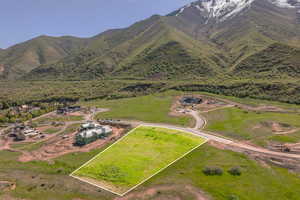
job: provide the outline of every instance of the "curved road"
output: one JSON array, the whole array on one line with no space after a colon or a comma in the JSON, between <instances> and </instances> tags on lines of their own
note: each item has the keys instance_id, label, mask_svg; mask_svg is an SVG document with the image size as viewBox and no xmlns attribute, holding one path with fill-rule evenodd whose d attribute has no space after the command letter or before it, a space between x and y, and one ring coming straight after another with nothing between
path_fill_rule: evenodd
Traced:
<instances>
[{"instance_id":1,"label":"curved road","mask_svg":"<svg viewBox=\"0 0 300 200\"><path fill-rule=\"evenodd\" d=\"M164 128L172 129L182 131L188 132L206 139L218 142L222 144L228 145L239 148L241 149L250 151L269 155L273 156L277 156L289 158L293 158L300 159L300 155L287 153L273 151L263 148L253 146L239 142L225 138L221 137L205 132L204 133L201 129L206 125L206 120L202 117L201 117L197 111L189 110L188 114L192 116L196 121L195 127L193 128L188 128L165 124L147 123L143 122L137 123L134 124L136 125L140 125L157 127Z\"/></svg>"},{"instance_id":2,"label":"curved road","mask_svg":"<svg viewBox=\"0 0 300 200\"><path fill-rule=\"evenodd\" d=\"M158 127L171 129L188 132L206 139L218 142L222 144L228 145L242 149L255 152L260 153L276 156L279 156L289 158L295 158L300 159L300 155L294 154L285 153L272 151L264 148L256 147L246 144L232 140L220 137L201 130L206 124L206 120L202 117L201 117L197 111L189 110L188 114L192 116L195 120L196 121L195 126L194 128L189 128L181 127L173 125L165 124L149 123L141 122L123 121L121 122L128 123L134 125L140 125ZM96 109L90 114L86 116L85 120L92 120L94 115L100 112L105 112L110 110L106 109ZM34 120L53 114L53 112L51 112L34 119ZM4 130L11 128L11 126L4 129L0 130L0 135L2 134ZM85 122L83 121L77 121L76 123Z\"/></svg>"}]
</instances>

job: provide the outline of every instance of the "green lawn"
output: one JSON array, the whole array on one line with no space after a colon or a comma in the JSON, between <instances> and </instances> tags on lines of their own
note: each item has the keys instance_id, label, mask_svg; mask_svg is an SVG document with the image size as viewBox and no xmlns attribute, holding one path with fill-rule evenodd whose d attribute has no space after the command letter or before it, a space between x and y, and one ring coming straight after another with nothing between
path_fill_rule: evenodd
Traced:
<instances>
[{"instance_id":1,"label":"green lawn","mask_svg":"<svg viewBox=\"0 0 300 200\"><path fill-rule=\"evenodd\" d=\"M109 189L117 193L124 193L130 189L161 170L170 164L174 161L198 146L204 143L206 141L199 137L186 133L173 130L150 127L139 127L123 138L108 149L97 156L96 158L86 165L73 173L73 175L82 178L89 178L96 181L99 186Z\"/></svg>"},{"instance_id":2,"label":"green lawn","mask_svg":"<svg viewBox=\"0 0 300 200\"><path fill-rule=\"evenodd\" d=\"M299 188L300 182L299 175L288 170L271 165L266 167L261 165L260 162L253 160L242 154L226 150L218 149L205 144L178 161L137 188L141 193L146 189L163 185L174 185L180 187L191 185L204 192L213 199L218 200L228 200L232 199L247 200L264 200L268 199L277 200L300 200L300 192ZM46 200L51 200L55 199L64 200L73 200L77 198L93 200L111 200L116 198L109 193L91 186L86 185L79 181L68 177L68 174L102 151L98 149L90 152L72 153L53 160L51 163L43 161L34 161L26 163L21 163L16 160L21 153L5 151L0 151L0 180L17 180L17 189L8 193L17 198L32 200L40 200L42 196ZM177 199L178 195L186 197L192 194L188 190L184 189L180 191L176 191L172 190L160 191L156 195L158 199L166 195L173 197L164 199ZM205 176L202 171L206 166L216 166L221 168L225 172L220 176ZM242 176L233 176L226 172L231 168L238 166L240 167L242 171ZM155 198L145 197L145 200L152 200ZM136 196L128 199L131 200L137 199ZM41 186L42 183L46 183L46 187ZM189 198L195 200L196 198Z\"/></svg>"},{"instance_id":3,"label":"green lawn","mask_svg":"<svg viewBox=\"0 0 300 200\"><path fill-rule=\"evenodd\" d=\"M263 112L258 112L246 111L236 108L227 108L222 110L218 110L211 112L203 114L208 122L207 130L221 134L228 137L240 140L252 140L255 144L265 145L266 141L289 142L296 142L300 141L300 132L284 135L275 135L272 131L270 127L266 127L262 126L262 123L271 121L275 122L288 124L295 128L300 128L300 114L295 114Z\"/></svg>"},{"instance_id":4,"label":"green lawn","mask_svg":"<svg viewBox=\"0 0 300 200\"><path fill-rule=\"evenodd\" d=\"M173 101L175 100L173 95L163 93L163 94L152 95L139 97L122 99L105 101L105 100L86 102L82 102L83 105L88 106L95 106L103 108L108 108L111 110L105 113L101 113L96 116L97 119L101 118L104 119L110 118L115 119L122 119L139 120L148 122L159 123L166 123L180 125L184 126L189 125L191 118L187 117L173 117L169 116L170 109Z\"/></svg>"}]
</instances>

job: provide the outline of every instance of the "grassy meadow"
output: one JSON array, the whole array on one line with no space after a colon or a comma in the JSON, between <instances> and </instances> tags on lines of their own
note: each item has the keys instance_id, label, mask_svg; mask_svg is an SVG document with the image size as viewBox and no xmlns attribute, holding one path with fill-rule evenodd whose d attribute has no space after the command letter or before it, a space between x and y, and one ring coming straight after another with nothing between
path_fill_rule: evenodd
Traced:
<instances>
[{"instance_id":1,"label":"grassy meadow","mask_svg":"<svg viewBox=\"0 0 300 200\"><path fill-rule=\"evenodd\" d=\"M204 144L160 173L153 177L132 192L142 192L146 189L166 185L182 187L190 185L205 193L213 199L220 200L238 199L243 200L263 200L267 199L280 200L300 200L300 192L299 187L300 183L299 174L293 173L288 170L271 165L267 166L262 166L260 162L253 160L242 154L226 150L217 149L207 144ZM69 176L69 174L96 155L105 149L101 148L89 152L73 153L54 159L51 163L42 161L33 161L26 163L21 163L16 160L20 154L16 152L0 151L0 180L9 180L18 182L15 190L4 192L0 192L0 200L3 194L8 194L13 197L22 199L39 200L42 196L44 200L51 200L55 199L64 200L73 200L77 198L92 200L113 200L116 196L88 184L83 183ZM160 190L154 196L158 198L172 194L174 199L179 195L185 197L192 195L188 190L176 191L170 190L164 191ZM207 176L201 171L206 167L210 167L215 166L223 169L223 174L219 176ZM239 176L232 176L226 171L233 167L240 167L242 174ZM150 200L154 198L145 196L145 200ZM133 200L137 198L129 198L129 200ZM188 198L192 200L196 200L196 198Z\"/></svg>"},{"instance_id":2,"label":"grassy meadow","mask_svg":"<svg viewBox=\"0 0 300 200\"><path fill-rule=\"evenodd\" d=\"M179 93L162 93L160 94L152 95L129 98L114 100L103 100L87 102L82 102L82 105L89 106L96 106L102 108L109 108L110 112L100 113L95 117L98 119L118 119L139 120L147 122L176 124L177 125L186 126L190 124L192 118L186 117L173 117L169 115L171 106L174 100L174 96Z\"/></svg>"},{"instance_id":3,"label":"grassy meadow","mask_svg":"<svg viewBox=\"0 0 300 200\"><path fill-rule=\"evenodd\" d=\"M242 154L216 148L205 144L152 178L133 191L142 193L149 188L156 188L162 185L183 187L189 185L217 200L263 200L267 199L278 200L300 200L300 183L299 174L290 171L273 165L266 166ZM34 161L22 163L17 160L21 153L6 151L0 151L0 180L9 180L17 183L16 189L11 191L0 191L0 199L7 198L2 195L7 194L17 199L40 200L42 196L44 200L72 200L76 199L97 200L111 200L117 198L113 194L77 180L68 175L105 149L109 145L87 152L71 153L52 160L48 162L42 161ZM253 128L266 121L274 121L289 124L295 127L299 127L300 115L296 114L264 113L248 112L235 108L228 108L223 110L218 110L204 115L208 120L207 130L240 140L249 140L263 146L269 141L274 141L283 143L287 142L292 143L300 141L300 132L284 135L274 135L268 127ZM82 105L110 108L109 112L99 114L96 118L128 119L182 125L188 125L191 119L187 117L172 117L168 115L170 108L175 96L189 93L200 94L200 92L189 92L169 91L163 93L112 100L104 100L82 101ZM213 95L217 97L225 98L254 106L263 104L280 106L286 108L298 108L299 106L288 104L244 98L227 97L220 95ZM146 200L164 197L168 195L173 195L171 199L176 199L178 194L182 197L189 197L193 195L188 190L176 191L172 189L167 191L159 190L154 197L145 197ZM219 176L207 176L202 172L205 167L218 167L223 170L223 174ZM17 149L32 151L38 149L43 143L14 144ZM232 176L227 171L233 167L239 167L243 173L239 176ZM78 128L79 124L69 126L62 134L73 132ZM196 200L196 197L187 199ZM208 95L212 94L201 92ZM80 119L71 119L75 121ZM128 198L132 200L137 198Z\"/></svg>"},{"instance_id":4,"label":"grassy meadow","mask_svg":"<svg viewBox=\"0 0 300 200\"><path fill-rule=\"evenodd\" d=\"M72 175L85 179L86 178L92 179L97 181L99 186L106 188L120 194L124 193L161 170L188 152L205 142L205 139L186 133L174 130L142 126L135 129L129 134L105 151L100 154L93 160L83 167L73 173Z\"/></svg>"},{"instance_id":5,"label":"grassy meadow","mask_svg":"<svg viewBox=\"0 0 300 200\"><path fill-rule=\"evenodd\" d=\"M273 122L286 124L296 129L300 128L300 114L281 113L267 112L259 112L247 111L237 108L227 108L222 110L218 110L203 114L206 119L207 119L208 123L206 130L218 133L224 136L240 140L250 140L257 144L264 146L269 141L274 141L283 143L288 142L294 143L300 141L300 130L294 133L283 135L277 135L273 133L271 127L264 125L269 122Z\"/></svg>"},{"instance_id":6,"label":"grassy meadow","mask_svg":"<svg viewBox=\"0 0 300 200\"><path fill-rule=\"evenodd\" d=\"M206 193L211 199L222 200L265 200L269 199L276 200L300 200L300 189L299 191L300 182L299 175L293 173L288 170L271 165L263 166L258 162L249 158L246 155L226 150L220 150L206 144L200 147L170 167L148 181L143 186L140 190L156 185L164 185L173 184L181 186L192 185ZM205 175L202 170L207 167L217 167L223 170L223 174L211 176ZM241 170L241 176L233 176L227 172L233 167L239 167Z\"/></svg>"}]
</instances>

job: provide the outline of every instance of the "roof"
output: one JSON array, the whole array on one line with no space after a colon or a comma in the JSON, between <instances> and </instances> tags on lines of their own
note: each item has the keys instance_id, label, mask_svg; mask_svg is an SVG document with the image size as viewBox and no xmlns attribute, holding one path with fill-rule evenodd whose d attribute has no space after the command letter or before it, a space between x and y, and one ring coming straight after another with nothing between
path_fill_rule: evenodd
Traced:
<instances>
[{"instance_id":1,"label":"roof","mask_svg":"<svg viewBox=\"0 0 300 200\"><path fill-rule=\"evenodd\" d=\"M95 135L96 133L96 135L100 135L112 132L112 129L108 126L100 126L99 124L99 126L93 129L85 130L79 133L77 133L83 137L88 138L89 138Z\"/></svg>"}]
</instances>

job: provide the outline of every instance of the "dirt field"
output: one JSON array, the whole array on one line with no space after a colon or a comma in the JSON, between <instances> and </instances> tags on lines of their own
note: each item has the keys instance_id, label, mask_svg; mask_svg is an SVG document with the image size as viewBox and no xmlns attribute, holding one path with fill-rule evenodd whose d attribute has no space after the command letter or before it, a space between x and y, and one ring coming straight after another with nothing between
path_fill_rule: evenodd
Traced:
<instances>
[{"instance_id":1,"label":"dirt field","mask_svg":"<svg viewBox=\"0 0 300 200\"><path fill-rule=\"evenodd\" d=\"M48 140L42 146L42 147L37 150L30 152L26 151L22 151L23 154L19 157L19 161L24 162L28 162L34 160L46 160L46 161L63 155L75 152L88 152L93 149L95 149L101 147L111 141L122 136L124 130L122 129L113 128L113 133L109 137L104 140L98 140L82 147L75 146L73 145L76 133L76 132L64 135L59 135Z\"/></svg>"},{"instance_id":2,"label":"dirt field","mask_svg":"<svg viewBox=\"0 0 300 200\"><path fill-rule=\"evenodd\" d=\"M2 74L3 73L5 69L3 64L0 64L0 74Z\"/></svg>"},{"instance_id":3,"label":"dirt field","mask_svg":"<svg viewBox=\"0 0 300 200\"><path fill-rule=\"evenodd\" d=\"M269 167L271 163L272 164L280 167L285 168L298 173L300 172L300 159L291 158L280 156L270 155L258 152L250 151L251 150L246 150L237 146L231 145L226 145L216 142L210 141L209 144L217 148L224 150L230 150L236 152L244 153L245 154L254 160L258 161L262 166L267 167ZM299 147L300 149L300 143L299 145L298 143Z\"/></svg>"},{"instance_id":4,"label":"dirt field","mask_svg":"<svg viewBox=\"0 0 300 200\"><path fill-rule=\"evenodd\" d=\"M134 199L145 200L151 199L160 200L184 200L188 198L190 199L199 200L208 200L212 199L210 198L200 190L188 185L181 186L179 185L161 185L149 188L139 191L134 191L127 195L123 197L119 197L114 200L136 200ZM181 195L185 193L185 196Z\"/></svg>"},{"instance_id":5,"label":"dirt field","mask_svg":"<svg viewBox=\"0 0 300 200\"><path fill-rule=\"evenodd\" d=\"M75 127L80 124L93 119L94 114L105 110L97 110L93 112L85 112L87 113L79 112L71 113L67 116L57 115L55 113L47 114L46 119L65 119L68 121L64 121L58 126L54 126L51 120L46 123L39 126L40 127L35 128L43 134L43 135L30 138L26 138L26 140L17 142L12 138L6 135L1 137L3 138L0 141L0 150L6 150L23 153L18 160L21 162L28 162L34 160L41 160L48 161L51 159L56 158L63 155L75 152L88 152L96 148L101 147L106 144L121 137L125 130L121 128L113 128L113 133L109 137L102 140L98 140L82 147L75 146L73 145L77 131ZM76 121L70 121L72 116L83 116L84 120ZM57 132L49 134L44 133L45 130L52 129L50 128L59 130ZM19 145L19 148L15 148L15 146ZM39 120L43 120L43 118L39 118Z\"/></svg>"}]
</instances>

